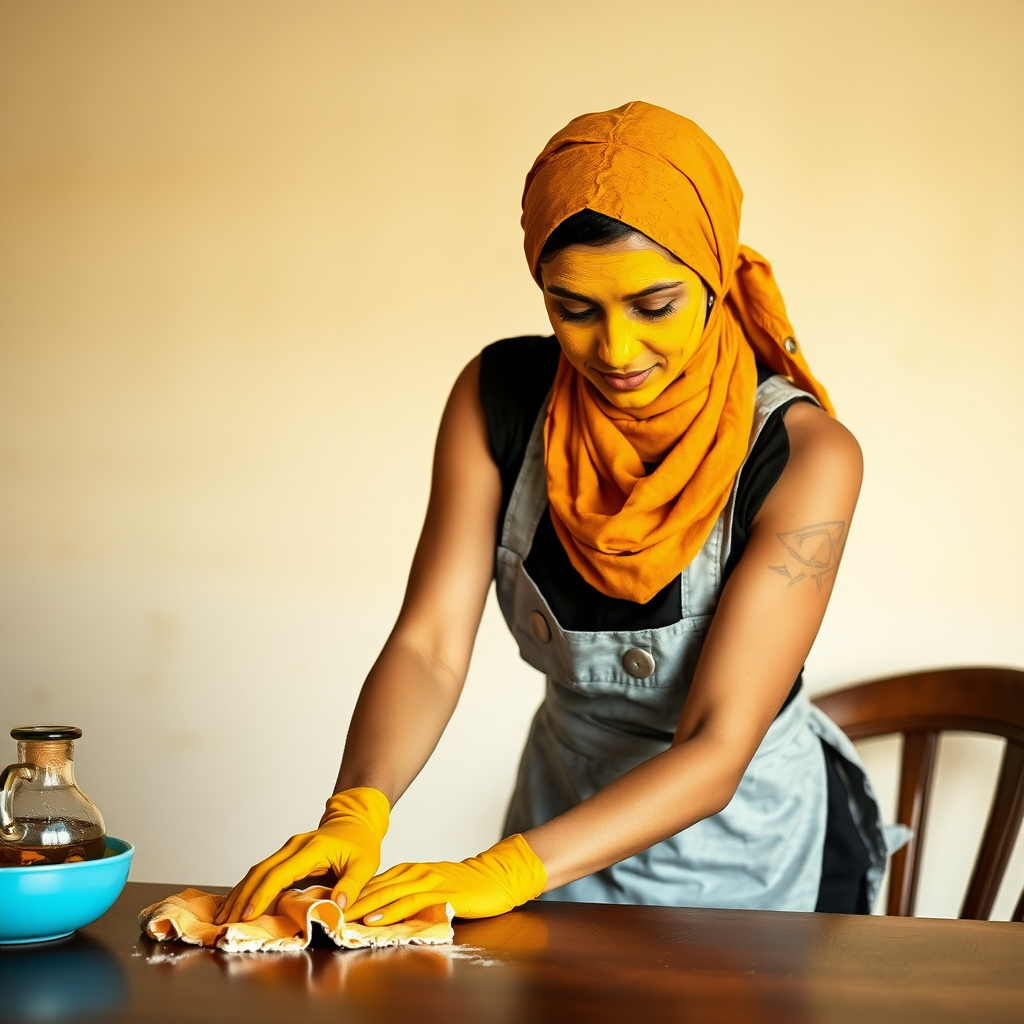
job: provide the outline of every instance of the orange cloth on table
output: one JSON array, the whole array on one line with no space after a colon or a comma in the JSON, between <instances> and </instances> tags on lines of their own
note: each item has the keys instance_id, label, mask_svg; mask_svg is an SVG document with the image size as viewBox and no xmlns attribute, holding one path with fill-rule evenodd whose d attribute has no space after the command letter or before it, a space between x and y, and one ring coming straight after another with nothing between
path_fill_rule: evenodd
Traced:
<instances>
[{"instance_id":1,"label":"orange cloth on table","mask_svg":"<svg viewBox=\"0 0 1024 1024\"><path fill-rule=\"evenodd\" d=\"M793 340L794 333L768 261L738 241L742 191L724 154L694 122L660 107L634 101L614 110L579 116L549 141L528 175L523 197L524 246L531 271L540 281L539 256L549 235L565 219L585 209L617 219L658 242L699 274L716 298L699 346L682 375L646 408L626 411L611 405L562 356L544 426L548 495L553 525L575 569L605 595L645 603L686 568L708 537L728 498L748 448L757 382L755 357L815 396L827 411L834 412L824 388L815 380ZM659 463L649 475L643 463Z\"/></svg>"},{"instance_id":2,"label":"orange cloth on table","mask_svg":"<svg viewBox=\"0 0 1024 1024\"><path fill-rule=\"evenodd\" d=\"M178 940L191 944L217 948L229 952L284 951L304 949L310 944L315 923L339 946L346 948L382 947L415 944L444 944L453 942L452 907L446 904L431 906L400 922L386 926L370 926L357 922L346 922L341 908L332 900L330 887L313 886L303 890L285 890L271 907L271 911L251 921L217 925L212 922L226 897L189 888L140 911L139 926L148 936L159 941Z\"/></svg>"}]
</instances>

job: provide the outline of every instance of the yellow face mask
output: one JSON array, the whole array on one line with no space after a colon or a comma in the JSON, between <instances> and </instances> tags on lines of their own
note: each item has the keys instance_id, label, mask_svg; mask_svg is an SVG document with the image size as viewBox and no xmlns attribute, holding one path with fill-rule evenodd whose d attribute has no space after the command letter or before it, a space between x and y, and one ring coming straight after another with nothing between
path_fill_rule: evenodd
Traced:
<instances>
[{"instance_id":1,"label":"yellow face mask","mask_svg":"<svg viewBox=\"0 0 1024 1024\"><path fill-rule=\"evenodd\" d=\"M602 247L572 246L562 250L540 267L545 303L554 332L569 363L595 385L604 398L620 409L641 409L655 399L679 376L699 345L707 314L706 289L699 275L642 237L632 236L626 240Z\"/></svg>"}]
</instances>

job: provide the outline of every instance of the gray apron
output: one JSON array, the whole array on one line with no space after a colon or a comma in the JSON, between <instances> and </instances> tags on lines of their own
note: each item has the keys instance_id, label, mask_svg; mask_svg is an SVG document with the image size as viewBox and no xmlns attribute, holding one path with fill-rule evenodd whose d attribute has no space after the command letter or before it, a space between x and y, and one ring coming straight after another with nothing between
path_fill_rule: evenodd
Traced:
<instances>
[{"instance_id":1,"label":"gray apron","mask_svg":"<svg viewBox=\"0 0 1024 1024\"><path fill-rule=\"evenodd\" d=\"M564 631L523 566L547 503L543 442L546 401L538 415L509 504L496 559L497 598L523 658L546 676L546 695L533 720L506 820L504 835L525 831L572 808L625 773L670 747L719 596L729 553L737 487L697 556L680 576L682 617L672 625L629 632ZM545 894L542 898L569 901L813 911L818 896L827 813L827 780L821 739L832 746L864 776L850 787L850 808L870 854L869 899L873 905L883 875L887 852L877 803L850 740L800 692L772 723L726 809L625 860ZM795 397L806 395L778 375L758 386L751 447L772 412Z\"/></svg>"}]
</instances>

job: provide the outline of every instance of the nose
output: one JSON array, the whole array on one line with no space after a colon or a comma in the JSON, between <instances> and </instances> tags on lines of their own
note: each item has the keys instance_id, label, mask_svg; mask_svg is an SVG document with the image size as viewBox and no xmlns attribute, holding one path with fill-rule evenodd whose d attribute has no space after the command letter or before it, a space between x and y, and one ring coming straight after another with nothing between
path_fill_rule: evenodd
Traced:
<instances>
[{"instance_id":1,"label":"nose","mask_svg":"<svg viewBox=\"0 0 1024 1024\"><path fill-rule=\"evenodd\" d=\"M642 346L635 334L635 326L620 314L611 313L602 324L598 355L610 368L619 369L627 367L642 352Z\"/></svg>"}]
</instances>

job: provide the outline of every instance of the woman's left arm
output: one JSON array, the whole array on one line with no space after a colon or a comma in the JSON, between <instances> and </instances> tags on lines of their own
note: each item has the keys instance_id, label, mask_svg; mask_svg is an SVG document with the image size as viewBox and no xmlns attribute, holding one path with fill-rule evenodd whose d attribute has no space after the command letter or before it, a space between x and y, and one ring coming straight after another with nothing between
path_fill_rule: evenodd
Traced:
<instances>
[{"instance_id":1,"label":"woman's left arm","mask_svg":"<svg viewBox=\"0 0 1024 1024\"><path fill-rule=\"evenodd\" d=\"M800 671L825 614L862 480L861 449L848 430L817 407L801 401L783 413L791 447L788 464L755 518L746 548L721 594L671 748L633 769L569 811L525 833L526 850L507 839L486 853L457 865L399 865L368 883L352 912L387 924L442 898L451 901L460 916L485 916L502 912L540 892L560 887L635 854L725 808ZM517 896L516 876L523 880Z\"/></svg>"},{"instance_id":2,"label":"woman's left arm","mask_svg":"<svg viewBox=\"0 0 1024 1024\"><path fill-rule=\"evenodd\" d=\"M710 627L671 748L634 769L566 813L524 834L548 872L548 888L555 888L628 857L723 809L730 801L743 774L795 681L818 631L829 600L861 484L862 462L859 445L847 429L815 406L800 401L784 413L791 448L787 465L753 522L747 545L726 585Z\"/></svg>"}]
</instances>

